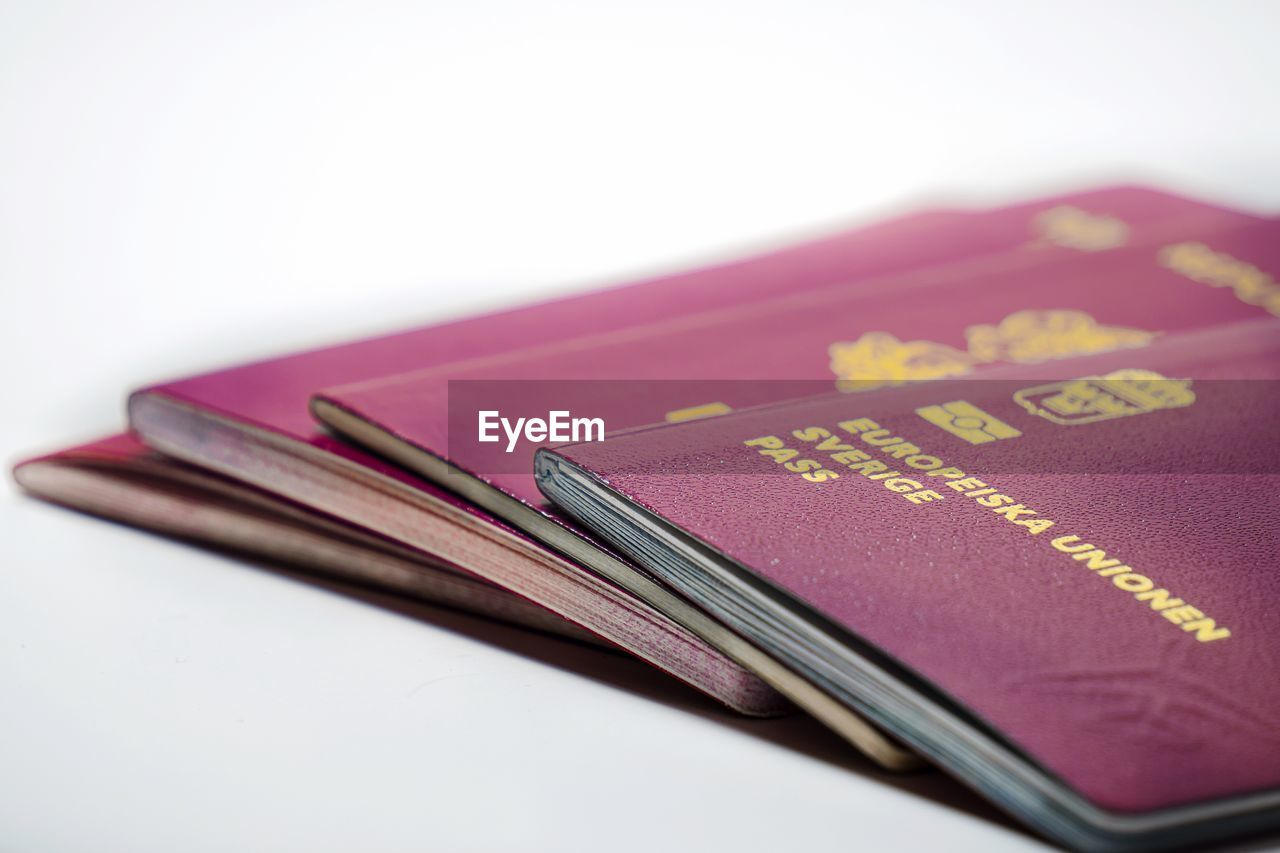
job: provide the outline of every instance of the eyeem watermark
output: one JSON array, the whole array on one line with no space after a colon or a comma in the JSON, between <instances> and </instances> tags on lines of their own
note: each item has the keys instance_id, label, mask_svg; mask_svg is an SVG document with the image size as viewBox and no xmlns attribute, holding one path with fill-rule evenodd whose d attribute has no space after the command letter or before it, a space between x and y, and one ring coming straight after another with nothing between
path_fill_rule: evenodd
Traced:
<instances>
[{"instance_id":1,"label":"eyeem watermark","mask_svg":"<svg viewBox=\"0 0 1280 853\"><path fill-rule=\"evenodd\" d=\"M521 437L533 443L548 441L555 442L604 441L605 426L603 418L573 418L568 410L551 410L546 418L518 418L513 422L509 419L501 416L497 410L480 410L478 414L478 441L484 443L495 443L501 440L500 429L508 441L504 452L512 453Z\"/></svg>"}]
</instances>

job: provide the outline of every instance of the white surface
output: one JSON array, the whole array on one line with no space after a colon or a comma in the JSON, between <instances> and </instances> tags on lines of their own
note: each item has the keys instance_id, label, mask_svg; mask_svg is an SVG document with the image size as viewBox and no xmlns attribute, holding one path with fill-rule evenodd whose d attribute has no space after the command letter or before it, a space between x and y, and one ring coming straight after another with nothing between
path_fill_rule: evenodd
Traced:
<instances>
[{"instance_id":1,"label":"white surface","mask_svg":"<svg viewBox=\"0 0 1280 853\"><path fill-rule=\"evenodd\" d=\"M107 3L9 0L0 4L0 364L5 394L0 449L8 458L116 429L126 387L227 362L607 281L901 206L939 191L982 202L1134 176L1260 211L1280 209L1279 5L1272 3L879 4L749 3ZM640 666L567 644L420 608L406 613L18 498L0 493L0 849L19 850L769 849L1022 848L1036 844L939 776L886 783L806 720L748 724L719 713Z\"/></svg>"}]
</instances>

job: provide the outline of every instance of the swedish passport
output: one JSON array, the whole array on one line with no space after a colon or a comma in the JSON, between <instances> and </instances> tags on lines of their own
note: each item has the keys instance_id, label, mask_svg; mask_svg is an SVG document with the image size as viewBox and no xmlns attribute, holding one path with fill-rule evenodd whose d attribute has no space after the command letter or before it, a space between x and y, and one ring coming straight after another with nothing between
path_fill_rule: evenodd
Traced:
<instances>
[{"instance_id":1,"label":"swedish passport","mask_svg":"<svg viewBox=\"0 0 1280 853\"><path fill-rule=\"evenodd\" d=\"M823 395L538 451L537 474L541 490L585 526L775 658L814 689L850 707L1044 834L1072 847L1124 849L1195 844L1280 825L1280 618L1275 599L1280 539L1280 453L1273 436L1280 414L1280 319L1261 317L1162 336L1151 345L956 379Z\"/></svg>"}]
</instances>

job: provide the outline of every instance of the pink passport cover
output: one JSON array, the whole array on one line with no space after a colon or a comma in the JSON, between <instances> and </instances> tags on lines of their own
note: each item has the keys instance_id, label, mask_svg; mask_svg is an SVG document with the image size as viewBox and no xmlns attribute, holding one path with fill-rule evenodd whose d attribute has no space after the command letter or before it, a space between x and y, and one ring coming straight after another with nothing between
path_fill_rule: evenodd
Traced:
<instances>
[{"instance_id":1,"label":"pink passport cover","mask_svg":"<svg viewBox=\"0 0 1280 853\"><path fill-rule=\"evenodd\" d=\"M603 419L610 432L662 421L665 413L714 401L738 408L819 393L835 386L831 346L844 347L887 332L897 341L939 347L947 359L990 349L991 360L965 366L977 373L1020 359L1043 361L1087 345L1142 347L1169 335L1267 315L1268 307L1239 299L1231 289L1200 283L1166 264L1162 254L1200 234L1212 250L1268 269L1280 268L1280 222L1257 222L1230 229L1240 218L1211 215L1137 229L1147 240L1106 252L1084 253L1056 247L1025 247L1000 254L974 257L945 266L831 287L549 345L535 350L405 374L327 390L318 396L558 519L538 491L532 473L532 456L538 445L523 441L509 454L505 442L481 443L477 440L478 410L496 410L509 417L545 416L550 408ZM1027 310L1030 328L1000 322ZM1280 313L1280 298L1270 308Z\"/></svg>"},{"instance_id":2,"label":"pink passport cover","mask_svg":"<svg viewBox=\"0 0 1280 853\"><path fill-rule=\"evenodd\" d=\"M1151 347L1002 371L1000 381L951 381L780 404L712 419L650 429L554 451L803 603L874 645L958 701L1095 804L1114 811L1146 811L1280 787L1280 640L1275 599L1280 590L1280 521L1274 499L1280 480L1273 425L1280 414L1280 320L1255 319L1165 338ZM1109 405L1065 415L1042 404L1069 380L1119 368L1143 368L1183 380L1193 396L1117 414ZM911 468L888 454L896 436L1012 499L992 508ZM974 444L934 424L915 410L959 400L969 402L1022 434ZM891 464L944 498L917 503L833 458L819 427L837 442ZM747 443L769 435L841 476L813 484ZM1037 532L999 513L1012 502L1027 509L1053 525ZM1164 589L1196 611L1177 611L1147 588ZM1232 295L1200 285L1217 298Z\"/></svg>"},{"instance_id":3,"label":"pink passport cover","mask_svg":"<svg viewBox=\"0 0 1280 853\"><path fill-rule=\"evenodd\" d=\"M308 397L318 389L412 368L552 343L576 335L614 331L642 322L657 322L693 311L719 310L775 296L883 274L906 267L936 265L978 253L1006 251L1043 236L1034 229L1036 214L1066 206L1122 219L1134 236L1179 223L1188 230L1226 226L1252 218L1149 190L1117 188L1026 204L994 212L968 215L936 213L899 220L755 258L606 291L472 319L275 359L144 389L131 399L131 415L151 397L162 397L277 436L387 476L457 508L510 535L519 535L503 522L451 493L340 441L314 426L307 412ZM1049 236L1068 244L1083 236L1088 244L1093 232L1054 228ZM468 570L484 571L453 553L442 555ZM1049 252L1073 253L1076 249L1050 247ZM254 481L269 489L269 482L258 476ZM181 447L168 448L181 456Z\"/></svg>"},{"instance_id":4,"label":"pink passport cover","mask_svg":"<svg viewBox=\"0 0 1280 853\"><path fill-rule=\"evenodd\" d=\"M1151 190L1121 187L1048 199L991 212L963 214L939 212L910 216L754 258L469 319L294 354L155 385L140 392L165 394L272 430L330 447L308 414L308 398L319 389L376 378L414 369L491 355L699 312L738 305L890 272L906 267L924 267L974 255L1011 249L1035 237L1030 218L1037 212L1065 204L1118 217L1136 231L1174 221L1204 222L1213 226L1256 221L1253 217Z\"/></svg>"},{"instance_id":5,"label":"pink passport cover","mask_svg":"<svg viewBox=\"0 0 1280 853\"><path fill-rule=\"evenodd\" d=\"M1032 202L991 212L965 214L938 212L910 216L745 260L470 319L290 355L144 388L133 396L135 401L147 395L160 395L311 446L399 480L500 525L504 525L445 490L406 473L317 429L308 412L308 398L320 389L464 359L472 359L707 310L713 310L886 273L906 267L928 266L982 253L1006 251L1035 238L1034 215L1066 205L1123 220L1135 236L1174 222L1193 227L1221 227L1255 218L1145 188L1116 187Z\"/></svg>"}]
</instances>

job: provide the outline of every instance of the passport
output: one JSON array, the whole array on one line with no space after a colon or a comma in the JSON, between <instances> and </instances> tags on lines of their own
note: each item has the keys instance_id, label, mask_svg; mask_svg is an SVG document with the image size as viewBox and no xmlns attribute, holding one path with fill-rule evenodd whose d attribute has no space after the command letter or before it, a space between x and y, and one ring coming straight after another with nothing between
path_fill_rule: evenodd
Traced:
<instances>
[{"instance_id":1,"label":"passport","mask_svg":"<svg viewBox=\"0 0 1280 853\"><path fill-rule=\"evenodd\" d=\"M512 593L440 561L343 522L296 505L264 491L163 456L127 434L119 434L20 462L13 469L14 480L28 493L57 504L117 522L221 550L303 570L335 580L450 607L598 645L596 636Z\"/></svg>"},{"instance_id":2,"label":"passport","mask_svg":"<svg viewBox=\"0 0 1280 853\"><path fill-rule=\"evenodd\" d=\"M1280 826L1280 640L1275 569L1280 552L1280 449L1273 438L1280 413L1280 320L1266 315L1168 332L1150 345L1031 366L1009 365L978 376L816 396L684 423L636 429L595 442L539 450L536 469L541 490L584 527L767 651L815 689L855 710L1044 834L1071 847L1120 849L1194 845ZM1196 272L1194 284L1215 296L1272 298L1274 280L1254 266L1207 254L1198 242L1162 254L1166 263Z\"/></svg>"},{"instance_id":3,"label":"passport","mask_svg":"<svg viewBox=\"0 0 1280 853\"><path fill-rule=\"evenodd\" d=\"M318 389L457 360L533 357L538 349L614 333L625 336L646 325L741 309L772 299L885 276L903 268L942 267L959 259L1016 251L1050 257L1103 253L1154 233L1198 234L1253 220L1199 203L1141 189L1119 187L977 214L935 213L865 229L751 259L508 312L280 358L144 389L130 399L130 424L145 441L166 454L262 488L441 559L537 603L650 662L735 709L749 713L774 713L787 705L759 674L777 668L734 634L654 581L630 571L616 577L591 571L464 494L357 449L314 426L306 400ZM910 764L910 755L834 704L826 709L827 720L886 764Z\"/></svg>"},{"instance_id":4,"label":"passport","mask_svg":"<svg viewBox=\"0 0 1280 853\"><path fill-rule=\"evenodd\" d=\"M479 412L496 409L512 416L536 416L554 409L599 417L614 432L649 424L713 403L732 410L839 388L851 390L946 375L978 375L1005 365L1044 362L1079 352L1141 350L1170 335L1270 315L1253 293L1247 302L1230 290L1197 281L1161 260L1177 246L1191 245L1267 268L1280 267L1280 224L1262 223L1208 233L1210 222L1152 225L1125 245L1094 253L1055 245L1019 245L1010 251L965 259L940 267L871 279L544 346L536 349L325 390L313 403L317 416L334 430L463 497L642 599L649 578L597 537L550 506L539 492L531 469L536 443L521 441L510 454L502 444L479 442L476 428ZM860 734L841 725L836 711L768 657L747 659L740 659L775 688L858 744ZM1190 254L1182 252L1179 262L1190 271Z\"/></svg>"}]
</instances>

